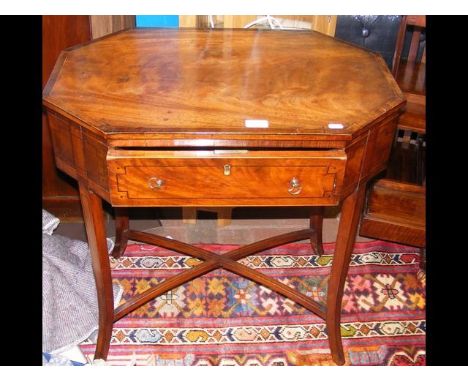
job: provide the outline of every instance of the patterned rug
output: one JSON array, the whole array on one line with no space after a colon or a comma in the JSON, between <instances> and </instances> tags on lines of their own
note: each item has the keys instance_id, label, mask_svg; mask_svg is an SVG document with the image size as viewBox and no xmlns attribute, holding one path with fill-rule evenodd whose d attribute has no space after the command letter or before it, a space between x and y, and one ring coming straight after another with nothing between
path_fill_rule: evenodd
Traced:
<instances>
[{"instance_id":1,"label":"patterned rug","mask_svg":"<svg viewBox=\"0 0 468 382\"><path fill-rule=\"evenodd\" d=\"M141 307L115 324L108 359L109 365L334 365L331 359L324 322L304 308L266 288L224 270L217 270L177 288ZM425 274L419 271L419 252L415 248L378 241L355 244L344 295L341 328L347 365L425 365ZM320 301L326 297L328 275L333 256L334 244L324 244L325 255L321 257L313 255L309 244L298 243L281 246L246 258L240 261ZM111 260L113 279L124 287L124 294L121 303L172 276L199 263L199 260L149 245L131 244L119 260ZM217 253L223 253L238 247L233 245L199 245ZM91 359L95 346L88 341L81 345L82 352Z\"/></svg>"}]
</instances>

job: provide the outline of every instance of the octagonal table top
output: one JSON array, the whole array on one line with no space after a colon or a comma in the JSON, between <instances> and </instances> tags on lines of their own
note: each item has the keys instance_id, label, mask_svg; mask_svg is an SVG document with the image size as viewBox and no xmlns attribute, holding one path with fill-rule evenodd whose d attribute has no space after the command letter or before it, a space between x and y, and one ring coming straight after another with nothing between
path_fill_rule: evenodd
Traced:
<instances>
[{"instance_id":1,"label":"octagonal table top","mask_svg":"<svg viewBox=\"0 0 468 382\"><path fill-rule=\"evenodd\" d=\"M202 134L289 134L307 136L337 134L348 140L363 128L381 116L403 104L404 97L383 60L379 55L319 33L310 31L291 31L227 29L210 30L184 29L145 29L119 32L64 51L59 58L43 94L43 101L46 106L75 120L105 136L116 134L175 133L191 135Z\"/></svg>"}]
</instances>

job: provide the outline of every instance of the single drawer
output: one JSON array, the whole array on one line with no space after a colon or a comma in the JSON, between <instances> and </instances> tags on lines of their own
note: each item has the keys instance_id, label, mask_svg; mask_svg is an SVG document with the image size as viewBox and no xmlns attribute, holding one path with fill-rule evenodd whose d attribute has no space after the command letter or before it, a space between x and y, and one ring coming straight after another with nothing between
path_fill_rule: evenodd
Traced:
<instances>
[{"instance_id":1,"label":"single drawer","mask_svg":"<svg viewBox=\"0 0 468 382\"><path fill-rule=\"evenodd\" d=\"M109 175L111 201L114 206L258 206L321 205L334 205L338 204L346 163L346 154L340 150L308 151L256 151L234 150L194 151L147 151L117 150L111 149L108 153L107 159Z\"/></svg>"}]
</instances>

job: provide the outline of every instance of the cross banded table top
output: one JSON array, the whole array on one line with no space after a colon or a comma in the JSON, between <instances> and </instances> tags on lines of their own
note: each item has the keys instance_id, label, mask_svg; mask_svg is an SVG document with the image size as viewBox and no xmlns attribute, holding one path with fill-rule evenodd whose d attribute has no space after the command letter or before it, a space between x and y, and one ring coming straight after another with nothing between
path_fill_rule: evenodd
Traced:
<instances>
[{"instance_id":1,"label":"cross banded table top","mask_svg":"<svg viewBox=\"0 0 468 382\"><path fill-rule=\"evenodd\" d=\"M403 102L404 98L381 57L376 54L316 32L257 30L135 29L114 34L67 50L63 52L44 91L44 103L51 108L74 118L103 135L115 134L174 133L201 134L205 133L256 134L299 134L304 136L329 134L351 136L380 116Z\"/></svg>"}]
</instances>

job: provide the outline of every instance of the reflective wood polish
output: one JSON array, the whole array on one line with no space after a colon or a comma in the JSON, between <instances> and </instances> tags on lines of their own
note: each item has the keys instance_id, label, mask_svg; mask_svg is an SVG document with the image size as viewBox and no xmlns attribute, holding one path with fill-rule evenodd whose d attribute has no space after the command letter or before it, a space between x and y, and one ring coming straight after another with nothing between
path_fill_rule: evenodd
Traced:
<instances>
[{"instance_id":1,"label":"reflective wood polish","mask_svg":"<svg viewBox=\"0 0 468 382\"><path fill-rule=\"evenodd\" d=\"M78 180L96 282L99 305L99 334L95 358L107 358L113 323L146 302L186 282L217 268L223 268L261 284L293 300L325 320L333 359L338 365L345 362L340 333L341 303L344 285L362 206L367 181L386 167L398 116L406 101L380 56L316 32L257 30L184 30L142 29L120 32L62 52L43 94L58 168ZM320 233L310 228L253 243L220 256L177 241L130 230L125 208L140 206L156 207L161 206L203 207L224 206L300 206L313 209L311 227L317 224L316 210L341 203L341 216L325 306L291 288L237 262L244 257L280 245L308 238L321 247ZM117 243L113 255L117 257L123 253L128 239L156 245L198 258L203 262L132 299L113 311L111 280L103 220L102 199L117 208ZM249 120L266 121L252 124Z\"/></svg>"}]
</instances>

